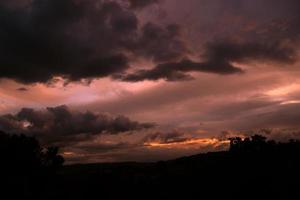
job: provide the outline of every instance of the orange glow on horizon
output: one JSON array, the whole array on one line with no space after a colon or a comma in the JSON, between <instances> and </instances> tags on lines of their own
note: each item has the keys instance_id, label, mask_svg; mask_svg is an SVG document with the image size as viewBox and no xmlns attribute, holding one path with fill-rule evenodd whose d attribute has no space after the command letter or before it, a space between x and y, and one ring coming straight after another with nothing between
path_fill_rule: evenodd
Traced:
<instances>
[{"instance_id":1,"label":"orange glow on horizon","mask_svg":"<svg viewBox=\"0 0 300 200\"><path fill-rule=\"evenodd\" d=\"M214 138L206 138L202 139L198 138L200 139L192 139L181 142L166 143L154 142L145 143L144 145L150 147L154 148L158 147L163 148L171 148L186 147L195 146L200 147L211 146L215 148L220 146L223 145L229 145L229 140L224 140L224 141Z\"/></svg>"}]
</instances>

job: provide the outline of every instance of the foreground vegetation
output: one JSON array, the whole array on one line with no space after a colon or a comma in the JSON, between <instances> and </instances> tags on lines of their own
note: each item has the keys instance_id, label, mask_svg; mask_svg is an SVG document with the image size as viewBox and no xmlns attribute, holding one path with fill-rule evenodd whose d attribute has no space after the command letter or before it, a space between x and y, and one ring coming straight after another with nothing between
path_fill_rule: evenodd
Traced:
<instances>
[{"instance_id":1,"label":"foreground vegetation","mask_svg":"<svg viewBox=\"0 0 300 200\"><path fill-rule=\"evenodd\" d=\"M230 138L231 143L228 151L203 154L173 160L154 163L127 163L62 166L62 158L57 155L57 149L42 149L34 139L23 136L5 136L19 142L12 142L9 148L3 140L3 134L0 141L1 155L3 162L1 176L5 183L6 190L4 191L12 196L37 198L42 199L54 199L58 198L73 199L176 199L254 199L300 199L299 183L300 179L300 142L292 140L286 143L280 143L273 141L267 141L264 137L256 135L246 139L236 138ZM26 152L24 148L35 150ZM26 159L22 161L21 157Z\"/></svg>"}]
</instances>

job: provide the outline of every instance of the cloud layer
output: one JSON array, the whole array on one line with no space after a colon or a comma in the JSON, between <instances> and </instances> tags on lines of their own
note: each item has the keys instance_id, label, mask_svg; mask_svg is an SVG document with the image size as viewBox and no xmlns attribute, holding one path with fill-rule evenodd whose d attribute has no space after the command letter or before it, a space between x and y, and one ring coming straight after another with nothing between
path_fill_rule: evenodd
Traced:
<instances>
[{"instance_id":1,"label":"cloud layer","mask_svg":"<svg viewBox=\"0 0 300 200\"><path fill-rule=\"evenodd\" d=\"M139 29L139 21L137 16L133 11L122 4L115 1L97 0L34 0L25 7L17 8L13 9L12 6L6 6L2 2L0 5L0 21L2 25L0 33L0 54L0 70L1 74L0 78L9 78L24 83L49 82L56 76L61 76L70 81L77 81L83 79L89 79L105 77L118 73L122 73L130 67L131 54L150 58L161 61L173 59L181 55L185 50L184 44L177 38L177 29L175 26L161 27L152 23L144 25ZM139 4L134 1L130 4L134 7L148 5L152 1Z\"/></svg>"},{"instance_id":2,"label":"cloud layer","mask_svg":"<svg viewBox=\"0 0 300 200\"><path fill-rule=\"evenodd\" d=\"M196 62L187 58L184 59L178 62L170 62L159 64L151 70L140 70L134 73L123 76L120 80L134 82L146 80L155 80L164 79L168 81L172 81L189 80L193 78L187 72L202 72L219 74L224 75L244 72L236 63L240 63L263 62L285 64L293 64L296 60L296 50L294 46L284 44L283 42L284 38L280 38L283 40L254 41L250 42L245 40L241 42L229 39L225 39L221 41L216 40L206 45L204 56L202 56L203 62Z\"/></svg>"},{"instance_id":3,"label":"cloud layer","mask_svg":"<svg viewBox=\"0 0 300 200\"><path fill-rule=\"evenodd\" d=\"M142 21L136 10L162 1L156 0L144 0L140 1L132 0L120 1L98 0L35 0L31 1L23 0L15 0L10 3L0 3L0 21L2 25L0 33L0 78L7 78L16 80L23 83L46 83L58 76L65 78L66 82L86 80L108 77L124 81L132 82L164 79L169 81L188 80L192 79L190 72L200 72L222 74L232 74L239 73L243 70L236 63L248 64L253 61L278 63L282 64L291 63L297 58L295 48L299 40L299 32L298 23L300 16L296 14L285 19L270 18L267 22L271 25L257 25L253 27L240 27L239 32L233 33L234 29L230 30L231 35L215 35L213 41L204 41L198 44L202 50L202 54L193 50L189 44L194 41L187 41L187 35L182 33L182 29L188 29L182 22L178 24L172 23L161 23L157 21ZM244 6L245 2L230 1L225 11L231 11L233 16L238 18L237 6L249 12ZM142 59L146 60L155 65L152 69L141 67L132 67L134 62ZM295 1L289 0L288 4L299 5ZM224 21L223 26L229 26L228 22ZM236 6L231 9L231 4Z\"/></svg>"},{"instance_id":4,"label":"cloud layer","mask_svg":"<svg viewBox=\"0 0 300 200\"><path fill-rule=\"evenodd\" d=\"M66 145L71 142L78 141L76 140L82 141L94 135L107 134L115 134L152 128L155 125L151 123L141 123L131 120L124 116L113 117L106 114L100 114L89 112L79 112L71 110L66 106L60 106L58 107L50 107L45 110L35 110L27 108L23 108L21 111L14 115L10 114L0 116L0 130L10 133L19 134L24 134L36 136L37 138L42 140L46 144L57 142L62 145Z\"/></svg>"},{"instance_id":5,"label":"cloud layer","mask_svg":"<svg viewBox=\"0 0 300 200\"><path fill-rule=\"evenodd\" d=\"M140 9L148 6L155 3L160 3L158 2L162 0L129 0L130 4L130 7L134 9Z\"/></svg>"}]
</instances>

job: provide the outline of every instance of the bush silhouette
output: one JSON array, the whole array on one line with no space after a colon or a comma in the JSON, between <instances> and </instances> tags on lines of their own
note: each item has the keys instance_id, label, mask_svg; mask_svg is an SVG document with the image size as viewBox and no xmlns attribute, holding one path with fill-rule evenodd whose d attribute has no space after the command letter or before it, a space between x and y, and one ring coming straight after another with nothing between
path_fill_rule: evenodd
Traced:
<instances>
[{"instance_id":1,"label":"bush silhouette","mask_svg":"<svg viewBox=\"0 0 300 200\"><path fill-rule=\"evenodd\" d=\"M242 153L249 152L247 153L254 152L259 152L265 150L265 149L270 147L270 143L271 144L275 143L275 141L271 141L267 142L267 138L263 136L257 135L253 135L255 136L248 137L244 139L240 138L241 137L229 138L230 142L230 152L237 152Z\"/></svg>"},{"instance_id":2,"label":"bush silhouette","mask_svg":"<svg viewBox=\"0 0 300 200\"><path fill-rule=\"evenodd\" d=\"M58 155L58 148L56 147L42 148L39 143L35 138L22 135L10 135L0 131L0 156L2 165L0 166L3 168L12 169L17 168L22 171L27 170L34 170L38 168L45 167L55 167L63 165L64 160L62 156Z\"/></svg>"},{"instance_id":3,"label":"bush silhouette","mask_svg":"<svg viewBox=\"0 0 300 200\"><path fill-rule=\"evenodd\" d=\"M21 197L28 196L32 196L37 188L33 188L40 183L38 182L43 182L47 177L51 176L52 172L63 164L64 160L62 156L58 155L58 148L56 147L43 148L35 138L22 135L11 135L0 131L0 170L1 186L0 184L1 191L15 197L16 196Z\"/></svg>"}]
</instances>

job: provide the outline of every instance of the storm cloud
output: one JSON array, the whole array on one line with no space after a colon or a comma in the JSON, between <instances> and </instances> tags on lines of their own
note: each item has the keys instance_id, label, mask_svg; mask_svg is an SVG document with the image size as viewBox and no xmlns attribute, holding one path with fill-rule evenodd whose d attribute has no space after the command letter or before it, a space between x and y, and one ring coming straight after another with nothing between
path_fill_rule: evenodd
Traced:
<instances>
[{"instance_id":1,"label":"storm cloud","mask_svg":"<svg viewBox=\"0 0 300 200\"><path fill-rule=\"evenodd\" d=\"M23 108L21 111L14 115L12 114L0 116L0 130L14 134L26 134L35 136L40 139L45 143L61 142L66 144L76 140L82 141L86 138L87 139L94 135L105 134L115 134L152 128L155 125L151 123L141 123L131 120L124 116L120 116L114 117L107 114L100 114L89 112L80 112L74 111L65 106L59 106L57 107L50 107L44 110L36 110L28 108Z\"/></svg>"},{"instance_id":2,"label":"storm cloud","mask_svg":"<svg viewBox=\"0 0 300 200\"><path fill-rule=\"evenodd\" d=\"M141 25L141 31L139 28L139 21L137 16L133 11L122 4L114 1L98 0L79 1L73 0L34 0L25 7L14 9L4 4L0 4L0 21L1 25L0 34L0 68L1 78L8 78L16 80L23 83L34 83L39 82L43 83L51 81L53 77L60 76L69 81L79 81L83 79L92 79L96 78L107 77L116 73L122 73L130 68L131 57L127 54L132 54L135 56L143 56L162 61L168 60L178 56L184 50L183 45L176 37L176 29L169 25L166 29L154 24ZM156 50L163 48L164 55L160 55ZM177 45L178 50L174 50L170 45ZM156 46L150 45L151 40L155 41ZM145 50L140 50L145 44Z\"/></svg>"},{"instance_id":3,"label":"storm cloud","mask_svg":"<svg viewBox=\"0 0 300 200\"><path fill-rule=\"evenodd\" d=\"M129 0L130 4L130 7L134 9L140 9L148 6L155 3L160 3L158 2L162 0Z\"/></svg>"},{"instance_id":4,"label":"storm cloud","mask_svg":"<svg viewBox=\"0 0 300 200\"><path fill-rule=\"evenodd\" d=\"M176 21L180 21L183 26L189 30L189 34L192 44L196 50L202 50L201 56L188 57L176 61L160 63L151 69L136 70L138 71L125 75L119 79L126 81L133 82L148 80L156 80L163 79L168 81L191 80L190 72L200 72L220 74L233 74L243 72L241 65L249 68L254 66L253 63L267 63L273 65L286 66L297 62L300 30L299 25L300 18L299 11L299 1L291 0L286 1L280 0L273 1L267 0L258 1L238 0L230 0L225 2L221 0L215 0L211 1L203 0L200 1L190 0L188 4L179 2L177 6L172 6L169 10L173 14L168 18ZM173 5L169 2L169 6Z\"/></svg>"},{"instance_id":5,"label":"storm cloud","mask_svg":"<svg viewBox=\"0 0 300 200\"><path fill-rule=\"evenodd\" d=\"M248 63L252 61L268 61L276 63L290 63L295 60L295 48L299 33L298 23L300 16L296 14L286 19L276 18L270 18L267 24L257 25L252 32L238 32L229 36L224 33L224 36L216 35L213 41L204 41L203 52L200 56L190 48L182 29L188 28L182 22L176 23L163 23L148 21L141 22L136 10L153 4L162 3L158 0L132 0L124 1L90 0L86 1L80 0L15 0L8 3L0 3L0 21L1 25L0 34L0 78L9 78L25 84L38 83L47 83L52 81L55 76L63 77L67 82L96 79L106 77L112 77L118 80L133 82L145 80L154 80L164 79L169 81L188 80L192 79L190 72L199 72L221 74L234 74L244 71L234 63ZM238 15L238 9L246 9L245 13L251 13L251 6L248 10L244 7L245 2L229 1L236 6L232 8L228 5L225 10ZM132 67L134 62L139 59L143 59L155 63L153 68L141 69L137 67ZM289 1L293 4L298 5L296 1ZM233 38L238 34L240 38ZM232 31L236 30L232 26Z\"/></svg>"},{"instance_id":6,"label":"storm cloud","mask_svg":"<svg viewBox=\"0 0 300 200\"><path fill-rule=\"evenodd\" d=\"M184 59L178 62L171 62L158 65L152 69L148 70L140 70L134 73L126 75L120 78L124 81L134 82L146 80L155 80L164 79L168 81L172 81L189 80L194 78L187 73L189 72L202 72L220 74L224 75L231 74L242 73L244 70L236 66L232 63L247 63L253 61L253 60L258 61L288 64L292 64L295 60L296 53L294 48L284 46L279 43L268 43L270 42L262 43L240 43L232 41L221 41L208 44L204 56L204 62L196 62L189 59Z\"/></svg>"}]
</instances>

